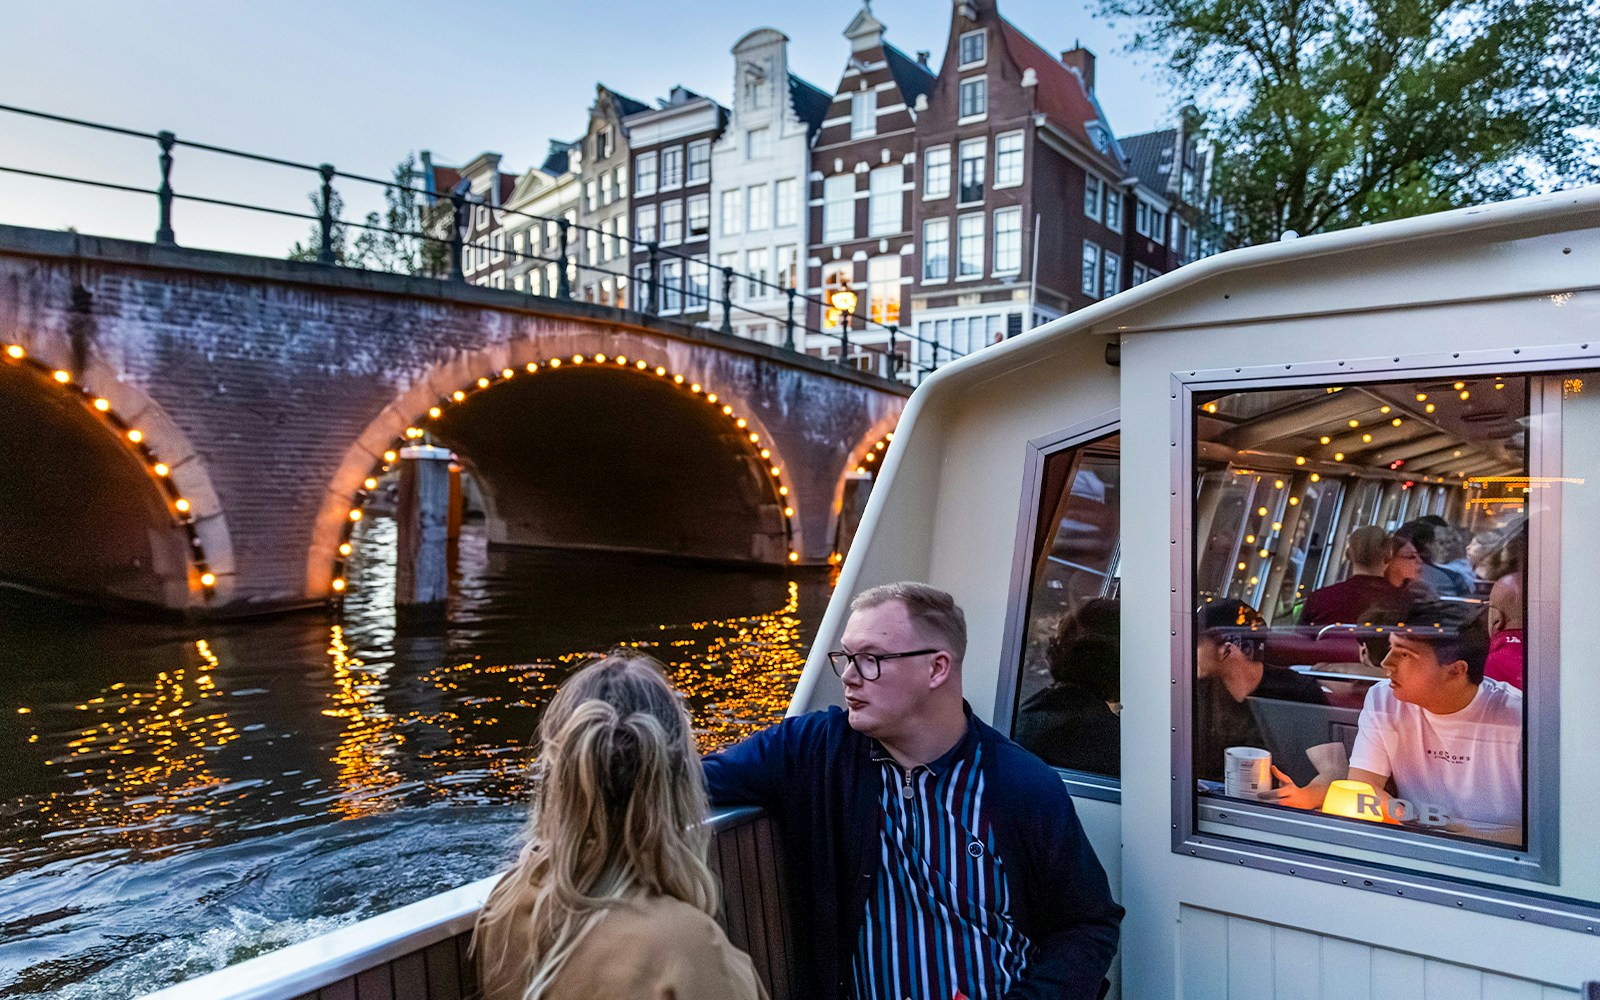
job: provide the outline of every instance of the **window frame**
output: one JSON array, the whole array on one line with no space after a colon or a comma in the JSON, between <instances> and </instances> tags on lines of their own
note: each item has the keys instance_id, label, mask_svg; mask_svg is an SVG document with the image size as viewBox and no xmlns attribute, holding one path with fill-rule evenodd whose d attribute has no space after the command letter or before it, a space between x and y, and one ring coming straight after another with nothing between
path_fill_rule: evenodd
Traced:
<instances>
[{"instance_id":1,"label":"window frame","mask_svg":"<svg viewBox=\"0 0 1600 1000\"><path fill-rule=\"evenodd\" d=\"M995 276L1013 276L1021 274L1023 241L1022 236L1022 206L1009 206L995 210L992 214L991 263L991 274ZM1014 232L1016 261L1014 266L1002 267L1001 257L1001 217L1005 216L1009 219L1014 214L1017 223Z\"/></svg>"},{"instance_id":2,"label":"window frame","mask_svg":"<svg viewBox=\"0 0 1600 1000\"><path fill-rule=\"evenodd\" d=\"M984 27L964 32L959 35L957 49L958 71L985 65L987 61L987 31ZM976 58L969 60L962 59L964 50L967 39L977 38L978 54Z\"/></svg>"},{"instance_id":3,"label":"window frame","mask_svg":"<svg viewBox=\"0 0 1600 1000\"><path fill-rule=\"evenodd\" d=\"M950 217L945 216L923 219L921 237L920 258L921 284L945 284L950 280L953 261L952 256L952 229ZM940 275L931 275L928 269L930 260L934 259L929 255L929 227L942 226L944 230L942 240L944 248L944 273Z\"/></svg>"},{"instance_id":4,"label":"window frame","mask_svg":"<svg viewBox=\"0 0 1600 1000\"><path fill-rule=\"evenodd\" d=\"M822 222L820 235L822 244L844 243L857 239L856 203L859 186L854 173L840 173L824 179L823 188ZM830 209L834 210L835 218L842 211L849 221L849 229L847 235L842 227L829 228ZM849 181L849 197L829 199L829 186L833 187L837 193L845 189L844 179Z\"/></svg>"},{"instance_id":5,"label":"window frame","mask_svg":"<svg viewBox=\"0 0 1600 1000\"><path fill-rule=\"evenodd\" d=\"M994 170L992 188L996 190L1022 186L1025 180L1025 137L1021 129L996 135L994 145ZM1005 180L1002 175L1002 156L1015 156L1015 179ZM1016 148L1013 152L1002 149L1002 144L1015 139Z\"/></svg>"},{"instance_id":6,"label":"window frame","mask_svg":"<svg viewBox=\"0 0 1600 1000\"><path fill-rule=\"evenodd\" d=\"M988 243L987 232L987 213L981 211L958 214L955 221L954 234L952 281L972 281L984 279L986 272ZM976 237L978 244L976 257L977 269L970 273L962 273L962 239L972 239L970 233L964 237L961 231L964 223L970 223L975 221L978 227Z\"/></svg>"},{"instance_id":7,"label":"window frame","mask_svg":"<svg viewBox=\"0 0 1600 1000\"><path fill-rule=\"evenodd\" d=\"M1120 409L1113 409L1090 416L1055 432L1030 440L1025 447L1022 495L1029 501L1020 506L1013 553L1012 570L996 690L993 725L1001 732L1009 735L1015 727L1022 658L1025 651L1030 586L1033 574L1032 554L1036 540L1039 495L1048 458L1065 451L1082 448L1121 431ZM1121 779L1055 767L1072 797L1121 804Z\"/></svg>"},{"instance_id":8,"label":"window frame","mask_svg":"<svg viewBox=\"0 0 1600 1000\"><path fill-rule=\"evenodd\" d=\"M632 194L642 196L654 195L658 191L659 178L657 153L652 151L637 154L634 160L633 173L635 187ZM645 187L647 177L649 182L648 188ZM649 170L643 169L647 163Z\"/></svg>"},{"instance_id":9,"label":"window frame","mask_svg":"<svg viewBox=\"0 0 1600 1000\"><path fill-rule=\"evenodd\" d=\"M961 140L957 145L954 158L953 193L957 207L979 205L984 202L988 189L987 166L989 147L986 136L979 136ZM973 183L977 190L977 198L968 198L964 189L968 186L963 181L963 166L967 163L974 163L976 176ZM977 156L965 156L963 150L977 149Z\"/></svg>"},{"instance_id":10,"label":"window frame","mask_svg":"<svg viewBox=\"0 0 1600 1000\"><path fill-rule=\"evenodd\" d=\"M684 147L680 145L662 147L659 151L658 182L658 190L663 191L679 189L684 185L685 165ZM668 173L669 163L673 169L672 174Z\"/></svg>"},{"instance_id":11,"label":"window frame","mask_svg":"<svg viewBox=\"0 0 1600 1000\"><path fill-rule=\"evenodd\" d=\"M850 140L877 136L877 91L869 87L850 93Z\"/></svg>"},{"instance_id":12,"label":"window frame","mask_svg":"<svg viewBox=\"0 0 1600 1000\"><path fill-rule=\"evenodd\" d=\"M693 140L687 144L685 176L685 186L705 183L710 180L711 154L711 144L709 139Z\"/></svg>"},{"instance_id":13,"label":"window frame","mask_svg":"<svg viewBox=\"0 0 1600 1000\"><path fill-rule=\"evenodd\" d=\"M891 236L904 231L904 164L888 164L873 168L868 173L868 206L867 237ZM892 214L893 226L887 225Z\"/></svg>"},{"instance_id":14,"label":"window frame","mask_svg":"<svg viewBox=\"0 0 1600 1000\"><path fill-rule=\"evenodd\" d=\"M954 162L952 145L947 142L924 149L922 169L922 200L938 200L949 197L954 193L953 176ZM936 192L929 180L935 170L942 174L942 183ZM935 154L940 152L944 153L942 166L937 164Z\"/></svg>"},{"instance_id":15,"label":"window frame","mask_svg":"<svg viewBox=\"0 0 1600 1000\"><path fill-rule=\"evenodd\" d=\"M1462 838L1436 839L1383 824L1364 824L1234 800L1204 800L1196 793L1192 758L1194 618L1192 604L1197 566L1194 552L1195 412L1197 395L1243 391L1503 375L1557 376L1594 368L1593 359L1564 357L1525 361L1515 349L1176 372L1171 376L1171 431L1178 454L1171 466L1172 536L1180 555L1173 560L1171 687L1172 850L1324 881L1362 879L1364 886L1391 893L1397 885L1407 897L1482 907L1484 891L1523 900L1528 891L1514 885L1472 882L1457 873L1496 875L1533 883L1558 884L1560 835L1559 602L1528 600L1525 633L1541 640L1527 645L1526 694L1531 702L1524 729L1524 761L1540 761L1538 769L1524 766L1526 847L1504 846ZM1529 445L1530 476L1561 476L1562 411L1559 387L1546 385L1543 394L1529 393L1529 417L1544 433ZM1554 494L1550 513L1529 520L1529 563L1541 568L1528 587L1530 594L1561 573L1561 504ZM1464 884L1484 887L1463 897L1458 887Z\"/></svg>"},{"instance_id":16,"label":"window frame","mask_svg":"<svg viewBox=\"0 0 1600 1000\"><path fill-rule=\"evenodd\" d=\"M987 75L978 75L959 80L957 97L958 103L958 112L957 125L984 120L987 116ZM965 114L966 99L969 88L979 96L973 103L980 105L979 109Z\"/></svg>"}]
</instances>

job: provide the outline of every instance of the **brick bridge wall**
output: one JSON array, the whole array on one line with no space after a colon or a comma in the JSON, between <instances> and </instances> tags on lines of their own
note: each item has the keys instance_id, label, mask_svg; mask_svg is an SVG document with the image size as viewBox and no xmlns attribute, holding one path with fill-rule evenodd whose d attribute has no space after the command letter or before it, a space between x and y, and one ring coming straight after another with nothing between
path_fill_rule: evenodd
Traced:
<instances>
[{"instance_id":1,"label":"brick bridge wall","mask_svg":"<svg viewBox=\"0 0 1600 1000\"><path fill-rule=\"evenodd\" d=\"M894 426L908 392L901 386L757 343L613 309L430 280L0 226L0 343L21 347L40 402L57 392L89 409L104 398L97 425L109 441L138 429L132 463L94 459L106 446L31 455L11 502L26 502L28 477L57 483L52 506L30 530L62 533L70 544L122 551L93 534L100 520L126 526L136 514L95 519L112 495L145 489L172 516L147 520L146 585L120 588L116 595L195 611L236 612L328 600L343 570L339 549L363 497L363 482L414 426L457 450L484 482L493 541L655 552L753 562L824 562L829 558L843 482L860 454ZM30 568L5 562L39 558L0 544L0 575L28 577ZM204 565L173 566L174 539L204 555ZM97 577L52 581L68 589L94 590ZM0 440L25 453L33 446L23 434ZM149 473L157 460L171 468L164 479ZM101 566L106 580L130 568ZM60 482L77 483L63 501Z\"/></svg>"}]
</instances>

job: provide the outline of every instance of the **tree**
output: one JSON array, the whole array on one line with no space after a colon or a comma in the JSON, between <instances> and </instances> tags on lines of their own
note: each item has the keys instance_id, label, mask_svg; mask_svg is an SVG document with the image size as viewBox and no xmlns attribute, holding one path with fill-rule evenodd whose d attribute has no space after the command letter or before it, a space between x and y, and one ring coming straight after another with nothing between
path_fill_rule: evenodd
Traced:
<instances>
[{"instance_id":1,"label":"tree","mask_svg":"<svg viewBox=\"0 0 1600 1000\"><path fill-rule=\"evenodd\" d=\"M1132 48L1170 57L1171 73L1184 97L1203 107L1218 153L1212 191L1226 210L1228 243L1270 242L1290 230L1307 234L1560 188L1600 178L1600 80L1597 76L1600 0L1100 0L1101 13L1137 23Z\"/></svg>"},{"instance_id":2,"label":"tree","mask_svg":"<svg viewBox=\"0 0 1600 1000\"><path fill-rule=\"evenodd\" d=\"M424 240L419 234L424 231L425 202L419 191L415 155L410 153L393 169L393 184L384 188L385 210L368 212L352 241L349 237L349 227L338 220L344 206L337 191L333 191L334 236L332 242L336 264L409 275L443 274L448 262L448 246L439 240ZM314 226L308 246L296 242L289 255L290 259L317 261L321 226ZM321 212L320 190L310 196L315 211Z\"/></svg>"}]
</instances>

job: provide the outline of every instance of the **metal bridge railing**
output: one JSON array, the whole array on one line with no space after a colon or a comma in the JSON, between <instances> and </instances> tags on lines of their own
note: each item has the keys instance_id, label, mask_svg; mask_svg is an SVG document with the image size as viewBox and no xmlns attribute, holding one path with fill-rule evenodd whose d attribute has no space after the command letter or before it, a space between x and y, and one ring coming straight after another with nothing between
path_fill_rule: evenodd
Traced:
<instances>
[{"instance_id":1,"label":"metal bridge railing","mask_svg":"<svg viewBox=\"0 0 1600 1000\"><path fill-rule=\"evenodd\" d=\"M174 202L182 201L306 220L318 224L318 263L340 267L334 233L339 226L412 239L445 248L447 262L440 280L466 282L464 259L466 252L491 248L486 240L468 241L470 213L477 206L492 207L502 217L520 217L536 224L542 235L548 225L554 225L559 236L547 255L502 245L491 249L508 260L558 266L558 283L551 298L573 298L574 278L583 274L635 284L637 276L626 268L634 252L644 252L644 298L633 308L647 314L662 315L665 298L678 302L680 315L706 310L709 327L713 308L720 312L720 331L732 334L734 314L767 319L784 329L783 348L803 352L799 334L838 341L837 364L860 368L852 362L870 358L871 370L894 379L906 373L914 380L963 354L955 348L843 308L834 329L809 325L813 305L819 318L835 308L831 302L787 284L717 266L676 248L559 219L491 205L463 191L438 192L338 169L327 163L315 165L184 139L169 131L147 132L2 104L0 111L157 143L160 183L155 189L0 164L0 172L154 197L159 205L155 244L177 247L173 214ZM317 214L175 191L171 182L175 150L181 147L314 174L320 179ZM419 196L441 213L444 232L429 232L426 208L420 230L399 229L338 218L334 211L336 179ZM735 300L733 289L738 282L775 293L784 310L780 316ZM625 269L616 270L583 260L580 251L592 232L598 245L627 249L614 254ZM719 295L691 280L701 275L721 277ZM669 275L663 265L669 257L682 261L676 271ZM850 339L853 331L874 336L878 343ZM911 356L901 355L902 343Z\"/></svg>"}]
</instances>

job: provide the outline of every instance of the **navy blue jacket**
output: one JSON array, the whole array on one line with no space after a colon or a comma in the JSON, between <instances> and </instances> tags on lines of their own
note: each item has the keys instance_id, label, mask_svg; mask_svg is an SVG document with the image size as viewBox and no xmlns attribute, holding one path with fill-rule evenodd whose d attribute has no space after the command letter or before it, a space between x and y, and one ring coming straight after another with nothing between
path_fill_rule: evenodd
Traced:
<instances>
[{"instance_id":1,"label":"navy blue jacket","mask_svg":"<svg viewBox=\"0 0 1600 1000\"><path fill-rule=\"evenodd\" d=\"M773 815L780 829L794 907L793 926L812 942L813 955L801 954L800 997L846 999L852 992L850 963L872 881L878 874L882 772L870 756L875 741L851 729L841 708L789 718L704 761L711 802L719 805L756 804ZM1023 979L1007 993L1007 1000L1097 998L1117 945L1122 908L1111 899L1105 873L1084 834L1059 774L970 714L983 746L984 806L1011 888L1015 921L1033 945Z\"/></svg>"}]
</instances>

